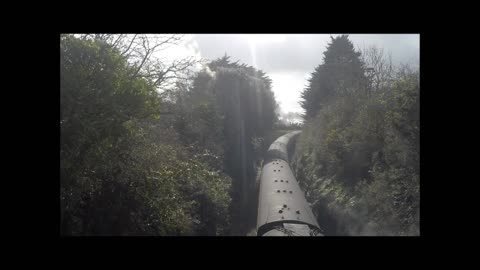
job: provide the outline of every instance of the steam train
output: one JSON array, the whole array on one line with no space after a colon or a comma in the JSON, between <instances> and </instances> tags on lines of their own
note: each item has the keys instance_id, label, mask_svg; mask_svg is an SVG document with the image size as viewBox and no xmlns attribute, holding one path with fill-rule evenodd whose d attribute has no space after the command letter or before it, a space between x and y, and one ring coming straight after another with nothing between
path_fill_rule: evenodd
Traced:
<instances>
[{"instance_id":1,"label":"steam train","mask_svg":"<svg viewBox=\"0 0 480 270\"><path fill-rule=\"evenodd\" d=\"M306 199L290 167L289 162L288 149L292 145L293 141L302 131L294 131L280 137L272 143L267 152L262 171L260 181L259 198L257 220L257 236L323 236L321 229Z\"/></svg>"}]
</instances>

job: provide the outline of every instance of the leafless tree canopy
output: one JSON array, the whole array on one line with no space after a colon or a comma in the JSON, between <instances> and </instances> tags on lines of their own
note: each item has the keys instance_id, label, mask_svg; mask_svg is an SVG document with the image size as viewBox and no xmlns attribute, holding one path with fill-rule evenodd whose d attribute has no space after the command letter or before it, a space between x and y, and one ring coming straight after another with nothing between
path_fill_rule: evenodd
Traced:
<instances>
[{"instance_id":1,"label":"leafless tree canopy","mask_svg":"<svg viewBox=\"0 0 480 270\"><path fill-rule=\"evenodd\" d=\"M142 77L151 79L156 87L160 92L165 93L177 82L187 80L191 74L191 68L200 61L191 56L178 60L169 60L156 54L180 43L185 35L175 34L171 35L155 34L83 34L79 36L83 39L97 39L105 41L108 45L119 50L122 56L126 58L131 66L135 67L136 72L133 75L133 77Z\"/></svg>"},{"instance_id":2,"label":"leafless tree canopy","mask_svg":"<svg viewBox=\"0 0 480 270\"><path fill-rule=\"evenodd\" d=\"M372 84L372 88L374 91L384 87L390 83L393 78L394 74L394 68L392 63L391 54L387 54L384 49L376 46L363 47L365 48L359 50L362 52L362 59L366 65L367 68L371 68L369 75L371 79Z\"/></svg>"}]
</instances>

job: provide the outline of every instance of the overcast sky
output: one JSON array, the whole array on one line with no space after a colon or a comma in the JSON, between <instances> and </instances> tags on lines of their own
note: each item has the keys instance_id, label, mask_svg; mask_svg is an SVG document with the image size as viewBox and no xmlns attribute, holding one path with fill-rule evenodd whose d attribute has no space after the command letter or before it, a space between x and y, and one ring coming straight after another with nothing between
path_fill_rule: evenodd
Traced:
<instances>
[{"instance_id":1,"label":"overcast sky","mask_svg":"<svg viewBox=\"0 0 480 270\"><path fill-rule=\"evenodd\" d=\"M240 60L239 62L248 64L264 71L271 78L276 99L283 112L302 112L299 102L300 92L304 89L308 79L315 67L322 63L323 53L330 39L330 34L204 34L196 34L194 35L186 35L184 43L172 53L179 55L192 54L198 57L212 60L221 57L226 53L233 61ZM356 48L372 45L382 47L391 54L394 64L403 63L413 63L419 60L419 51L420 43L418 34L351 34L350 39Z\"/></svg>"}]
</instances>

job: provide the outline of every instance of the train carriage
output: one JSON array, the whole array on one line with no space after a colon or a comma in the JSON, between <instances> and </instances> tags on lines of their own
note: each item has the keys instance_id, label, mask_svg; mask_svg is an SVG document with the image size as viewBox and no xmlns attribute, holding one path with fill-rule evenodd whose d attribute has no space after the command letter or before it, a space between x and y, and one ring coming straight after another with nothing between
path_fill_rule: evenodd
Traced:
<instances>
[{"instance_id":1,"label":"train carriage","mask_svg":"<svg viewBox=\"0 0 480 270\"><path fill-rule=\"evenodd\" d=\"M288 148L295 138L302 131L294 131L280 137L274 142L271 145L267 152L265 161L262 170L260 184L257 223L257 236L323 236L320 232L321 230L312 211L310 206L306 200L304 194L295 178L289 164Z\"/></svg>"}]
</instances>

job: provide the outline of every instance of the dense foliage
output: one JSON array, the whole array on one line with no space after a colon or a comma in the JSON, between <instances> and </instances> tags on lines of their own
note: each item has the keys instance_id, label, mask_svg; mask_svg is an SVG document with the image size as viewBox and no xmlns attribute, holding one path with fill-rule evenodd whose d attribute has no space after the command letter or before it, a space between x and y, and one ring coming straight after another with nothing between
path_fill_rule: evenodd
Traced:
<instances>
[{"instance_id":1,"label":"dense foliage","mask_svg":"<svg viewBox=\"0 0 480 270\"><path fill-rule=\"evenodd\" d=\"M185 143L191 143L196 142L203 147L210 149L215 156L223 156L223 167L226 173L233 178L233 201L231 210L234 221L233 234L244 234L245 230L255 222L256 217L255 213L256 205L255 181L258 163L264 146L264 137L272 128L277 119L275 112L277 107L271 87L271 82L264 72L245 65L230 62L229 57L225 56L212 62L202 71L197 74L189 91L179 92L177 96L177 129L181 130Z\"/></svg>"},{"instance_id":2,"label":"dense foliage","mask_svg":"<svg viewBox=\"0 0 480 270\"><path fill-rule=\"evenodd\" d=\"M196 74L191 86L181 83L169 91L169 96L159 94L158 83L162 70L153 70L154 65L145 66L152 51L148 49L143 58L140 49L135 50L134 58L112 42L123 39L135 41L124 36L103 38L101 34L81 38L71 35L62 35L60 39L60 108L60 176L61 233L67 235L232 235L232 218L242 217L240 211L248 199L240 200L248 191L248 179L255 170L255 141L273 127L276 106L269 80L264 73L247 66L229 62L227 57L214 61L203 71ZM151 74L159 76L149 80Z\"/></svg>"},{"instance_id":3,"label":"dense foliage","mask_svg":"<svg viewBox=\"0 0 480 270\"><path fill-rule=\"evenodd\" d=\"M160 58L152 58L156 51L180 41L178 37L157 37L150 35L60 35L60 199L61 231L62 235L245 235L256 223L256 181L263 154L273 140L290 130L302 129L296 148L292 165L321 225L329 234L354 235L419 235L419 71L408 67L397 68L394 73L375 48L367 55L356 51L346 35L333 38L324 55L324 62L315 69L307 87L302 94L302 106L305 110L304 122L293 121L295 115L285 115L283 121L278 121L278 107L271 89L271 81L265 73L250 66L233 62L226 56L210 62L192 75L184 70L197 61L189 59L166 63ZM368 73L365 63L374 67L373 73Z\"/></svg>"},{"instance_id":4,"label":"dense foliage","mask_svg":"<svg viewBox=\"0 0 480 270\"><path fill-rule=\"evenodd\" d=\"M308 199L313 202L313 208L317 215L320 225L324 227L329 235L419 235L419 229L419 93L419 71L406 67L398 68L392 79L374 87L370 84L365 85L365 79L361 55L350 46L347 36L341 36L333 39L325 54L325 64L319 66L313 74L309 85L305 92L303 105L307 112L305 126L297 144L294 165L298 179L306 190ZM326 76L329 63L340 63L345 59L349 59L349 63L354 63L350 69L339 69L335 78ZM308 96L318 97L318 100L308 100Z\"/></svg>"}]
</instances>

